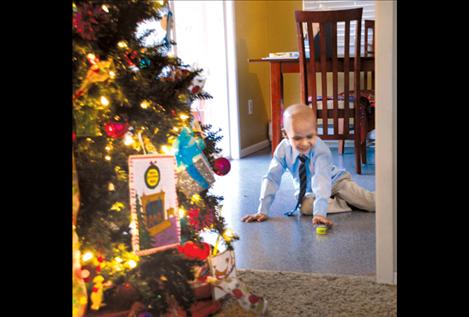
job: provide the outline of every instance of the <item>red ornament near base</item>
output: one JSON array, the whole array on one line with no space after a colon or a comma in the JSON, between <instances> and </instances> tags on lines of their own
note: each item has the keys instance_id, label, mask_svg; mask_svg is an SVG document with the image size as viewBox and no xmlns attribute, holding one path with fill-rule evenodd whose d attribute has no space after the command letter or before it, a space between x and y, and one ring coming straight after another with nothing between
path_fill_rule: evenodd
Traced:
<instances>
[{"instance_id":1,"label":"red ornament near base","mask_svg":"<svg viewBox=\"0 0 469 317\"><path fill-rule=\"evenodd\" d=\"M198 245L191 241L187 241L183 246L178 246L177 248L179 252L192 259L195 259L204 260L209 256L210 252L210 246L208 243L202 242L201 243L202 248L198 246Z\"/></svg>"},{"instance_id":2,"label":"red ornament near base","mask_svg":"<svg viewBox=\"0 0 469 317\"><path fill-rule=\"evenodd\" d=\"M230 171L231 167L230 161L228 159L221 157L222 158L218 158L214 161L214 165L213 167L214 171L217 175L222 176L226 175Z\"/></svg>"},{"instance_id":3,"label":"red ornament near base","mask_svg":"<svg viewBox=\"0 0 469 317\"><path fill-rule=\"evenodd\" d=\"M130 125L126 122L115 122L113 121L106 123L104 127L106 134L110 137L115 138L115 139L124 137L124 136L128 130L129 126Z\"/></svg>"}]
</instances>

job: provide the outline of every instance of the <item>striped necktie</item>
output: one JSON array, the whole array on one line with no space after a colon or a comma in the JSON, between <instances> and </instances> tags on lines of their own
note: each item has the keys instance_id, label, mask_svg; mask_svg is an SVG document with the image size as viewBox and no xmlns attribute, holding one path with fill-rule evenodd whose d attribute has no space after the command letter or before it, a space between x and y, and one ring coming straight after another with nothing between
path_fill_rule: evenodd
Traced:
<instances>
[{"instance_id":1,"label":"striped necktie","mask_svg":"<svg viewBox=\"0 0 469 317\"><path fill-rule=\"evenodd\" d=\"M299 172L300 188L300 192L298 196L298 200L296 205L294 209L291 211L284 213L284 214L288 216L292 216L299 206L300 206L306 192L306 185L307 181L306 176L306 165L305 163L307 158L305 155L301 154L298 157L300 161Z\"/></svg>"}]
</instances>

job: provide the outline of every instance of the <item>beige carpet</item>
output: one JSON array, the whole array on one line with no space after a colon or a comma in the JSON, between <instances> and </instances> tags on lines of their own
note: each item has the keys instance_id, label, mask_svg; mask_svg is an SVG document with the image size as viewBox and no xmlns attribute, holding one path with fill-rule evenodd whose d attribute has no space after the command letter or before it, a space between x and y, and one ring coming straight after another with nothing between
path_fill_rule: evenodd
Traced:
<instances>
[{"instance_id":1,"label":"beige carpet","mask_svg":"<svg viewBox=\"0 0 469 317\"><path fill-rule=\"evenodd\" d=\"M311 316L332 317L343 317L348 316L357 317L364 316L368 317L391 316L397 316L396 297L396 286L375 283L375 277L323 274L244 270L237 269L237 275L257 296L262 296L268 300L268 312L266 316L279 317ZM251 316L256 316L244 310L231 298L226 301L222 310L216 317Z\"/></svg>"}]
</instances>

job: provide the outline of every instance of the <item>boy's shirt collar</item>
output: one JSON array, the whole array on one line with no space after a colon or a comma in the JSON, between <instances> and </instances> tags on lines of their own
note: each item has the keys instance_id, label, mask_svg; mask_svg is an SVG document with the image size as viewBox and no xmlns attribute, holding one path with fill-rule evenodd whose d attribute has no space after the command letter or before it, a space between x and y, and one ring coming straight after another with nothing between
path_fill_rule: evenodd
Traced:
<instances>
[{"instance_id":1,"label":"boy's shirt collar","mask_svg":"<svg viewBox=\"0 0 469 317\"><path fill-rule=\"evenodd\" d=\"M295 162L300 154L296 149L289 144L292 148L292 158ZM305 155L306 155L308 159L311 159L314 154L314 150L316 146L317 142Z\"/></svg>"}]
</instances>

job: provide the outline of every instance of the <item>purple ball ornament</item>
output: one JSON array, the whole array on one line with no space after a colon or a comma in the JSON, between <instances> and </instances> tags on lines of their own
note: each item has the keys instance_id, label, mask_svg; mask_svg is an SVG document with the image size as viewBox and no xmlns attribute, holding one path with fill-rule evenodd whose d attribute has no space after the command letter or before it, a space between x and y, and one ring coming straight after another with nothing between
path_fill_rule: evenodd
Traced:
<instances>
[{"instance_id":1,"label":"purple ball ornament","mask_svg":"<svg viewBox=\"0 0 469 317\"><path fill-rule=\"evenodd\" d=\"M145 312L141 313L137 316L140 317L152 317L154 316L150 313L148 312Z\"/></svg>"},{"instance_id":2,"label":"purple ball ornament","mask_svg":"<svg viewBox=\"0 0 469 317\"><path fill-rule=\"evenodd\" d=\"M222 158L217 158L214 162L214 167L213 165L214 171L217 175L222 176L226 175L230 171L231 167L230 161L228 159L221 157Z\"/></svg>"}]
</instances>

